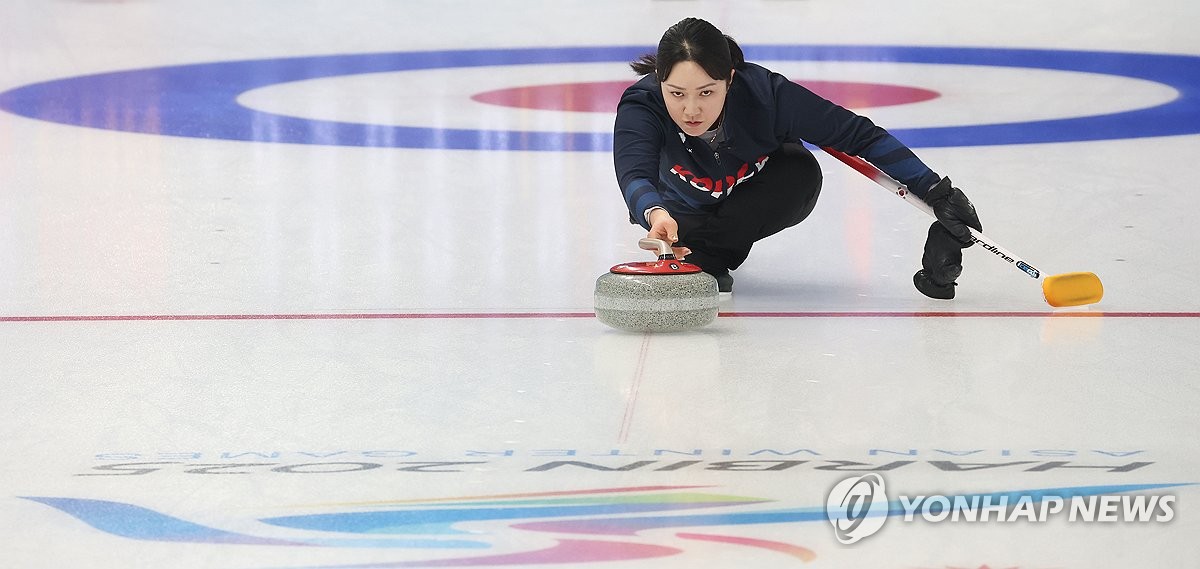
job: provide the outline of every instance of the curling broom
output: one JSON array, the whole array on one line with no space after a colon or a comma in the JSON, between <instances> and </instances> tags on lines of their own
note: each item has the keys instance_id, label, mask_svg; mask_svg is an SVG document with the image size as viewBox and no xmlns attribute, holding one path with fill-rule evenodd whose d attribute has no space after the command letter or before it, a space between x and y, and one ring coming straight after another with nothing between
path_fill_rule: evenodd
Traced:
<instances>
[{"instance_id":1,"label":"curling broom","mask_svg":"<svg viewBox=\"0 0 1200 569\"><path fill-rule=\"evenodd\" d=\"M981 232L969 228L971 233L972 240L990 253L1002 259L1031 277L1041 281L1044 298L1049 305L1056 307L1063 307L1093 304L1099 302L1103 295L1103 286L1098 276L1090 272L1075 272L1052 275L1043 277L1041 272L1031 264L1000 246ZM831 148L824 147L825 151L932 217L937 218L931 207L919 198L912 195L904 184L899 183L873 165L860 158L851 156Z\"/></svg>"}]
</instances>

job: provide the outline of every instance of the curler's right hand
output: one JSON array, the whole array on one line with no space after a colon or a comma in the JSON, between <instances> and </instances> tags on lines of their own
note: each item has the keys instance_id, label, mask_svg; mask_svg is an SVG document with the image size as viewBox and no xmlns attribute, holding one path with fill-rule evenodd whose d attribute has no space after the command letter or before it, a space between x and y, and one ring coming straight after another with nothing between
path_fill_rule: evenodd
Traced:
<instances>
[{"instance_id":1,"label":"curler's right hand","mask_svg":"<svg viewBox=\"0 0 1200 569\"><path fill-rule=\"evenodd\" d=\"M678 224L665 209L660 208L650 212L649 219L651 226L650 230L647 235L648 238L659 239L666 241L672 245L673 253L677 259L683 259L692 251L685 247L675 247L674 245L678 240Z\"/></svg>"}]
</instances>

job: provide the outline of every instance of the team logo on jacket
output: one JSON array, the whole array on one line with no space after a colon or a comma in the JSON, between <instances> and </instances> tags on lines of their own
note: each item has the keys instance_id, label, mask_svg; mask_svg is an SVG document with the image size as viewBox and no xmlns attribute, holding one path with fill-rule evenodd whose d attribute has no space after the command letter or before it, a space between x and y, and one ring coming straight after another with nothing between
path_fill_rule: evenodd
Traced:
<instances>
[{"instance_id":1,"label":"team logo on jacket","mask_svg":"<svg viewBox=\"0 0 1200 569\"><path fill-rule=\"evenodd\" d=\"M769 156L761 156L753 163L745 163L738 170L736 176L730 174L723 179L715 179L698 176L677 163L670 171L697 190L710 194L715 199L731 194L734 187L748 180L763 169L768 160Z\"/></svg>"}]
</instances>

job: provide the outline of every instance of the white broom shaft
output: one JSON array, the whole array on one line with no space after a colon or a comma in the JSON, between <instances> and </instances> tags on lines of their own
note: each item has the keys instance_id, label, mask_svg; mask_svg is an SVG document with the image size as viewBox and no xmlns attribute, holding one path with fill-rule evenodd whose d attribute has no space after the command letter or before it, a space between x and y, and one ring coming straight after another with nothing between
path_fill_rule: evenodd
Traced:
<instances>
[{"instance_id":1,"label":"white broom shaft","mask_svg":"<svg viewBox=\"0 0 1200 569\"><path fill-rule=\"evenodd\" d=\"M936 220L936 215L930 206L921 199L913 195L905 185L895 180L868 162L860 158L852 156L831 148L823 147L826 152L843 162ZM980 232L968 227L974 242L979 243L986 250L1008 262L1031 277L1037 279L1041 278L1040 271L1024 260L1002 247Z\"/></svg>"}]
</instances>

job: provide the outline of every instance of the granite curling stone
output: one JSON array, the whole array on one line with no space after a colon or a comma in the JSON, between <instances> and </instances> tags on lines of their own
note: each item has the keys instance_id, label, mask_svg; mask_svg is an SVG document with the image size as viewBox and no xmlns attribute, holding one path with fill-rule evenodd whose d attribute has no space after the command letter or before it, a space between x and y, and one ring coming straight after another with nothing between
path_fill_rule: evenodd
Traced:
<instances>
[{"instance_id":1,"label":"granite curling stone","mask_svg":"<svg viewBox=\"0 0 1200 569\"><path fill-rule=\"evenodd\" d=\"M714 277L702 271L699 266L675 259L670 244L660 239L641 239L638 247L658 252L658 260L653 262L634 262L617 265L597 279L595 291L595 314L602 323L618 329L643 332L647 331L664 332L688 330L709 324L717 318L719 299L718 286Z\"/></svg>"}]
</instances>

